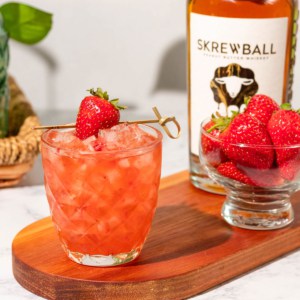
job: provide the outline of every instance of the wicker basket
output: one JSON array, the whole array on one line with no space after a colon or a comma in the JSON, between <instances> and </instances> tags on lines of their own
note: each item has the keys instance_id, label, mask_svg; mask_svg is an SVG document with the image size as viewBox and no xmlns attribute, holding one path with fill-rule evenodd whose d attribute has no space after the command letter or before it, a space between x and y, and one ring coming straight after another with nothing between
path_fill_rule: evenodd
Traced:
<instances>
[{"instance_id":1,"label":"wicker basket","mask_svg":"<svg viewBox=\"0 0 300 300\"><path fill-rule=\"evenodd\" d=\"M39 152L40 138L41 133L38 131L32 130L33 127L39 125L39 121L26 97L12 77L10 77L9 80L10 93L11 97L10 104L10 111L9 115L10 119L9 130L10 136L6 138L0 139L0 187L6 187L13 186L19 183L23 176L25 174L33 167L34 160Z\"/></svg>"}]
</instances>

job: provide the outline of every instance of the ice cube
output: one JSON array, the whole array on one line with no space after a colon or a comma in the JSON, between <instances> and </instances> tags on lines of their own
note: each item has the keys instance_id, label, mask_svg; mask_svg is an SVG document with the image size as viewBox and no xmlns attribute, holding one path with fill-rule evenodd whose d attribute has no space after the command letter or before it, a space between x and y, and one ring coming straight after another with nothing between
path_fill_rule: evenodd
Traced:
<instances>
[{"instance_id":1,"label":"ice cube","mask_svg":"<svg viewBox=\"0 0 300 300\"><path fill-rule=\"evenodd\" d=\"M95 135L91 136L84 140L83 143L87 148L90 151L94 151L94 142L97 140L95 136L93 136Z\"/></svg>"},{"instance_id":2,"label":"ice cube","mask_svg":"<svg viewBox=\"0 0 300 300\"><path fill-rule=\"evenodd\" d=\"M84 144L87 145L91 144L92 142L96 140L96 138L93 134L93 136L91 136L84 140L83 141Z\"/></svg>"},{"instance_id":3,"label":"ice cube","mask_svg":"<svg viewBox=\"0 0 300 300\"><path fill-rule=\"evenodd\" d=\"M106 175L106 176L108 180L112 185L116 185L119 182L121 182L122 176L118 170L116 169L109 169L111 170L107 170Z\"/></svg>"},{"instance_id":4,"label":"ice cube","mask_svg":"<svg viewBox=\"0 0 300 300\"><path fill-rule=\"evenodd\" d=\"M150 167L153 165L153 156L152 152L151 152L141 155L135 159L133 166L134 164L134 168L135 167L139 169L141 168Z\"/></svg>"},{"instance_id":5,"label":"ice cube","mask_svg":"<svg viewBox=\"0 0 300 300\"><path fill-rule=\"evenodd\" d=\"M143 130L136 124L119 124L109 129L101 130L98 138L102 139L102 140L105 145L106 150L114 150L131 149L139 147L144 146L153 141L155 138Z\"/></svg>"},{"instance_id":6,"label":"ice cube","mask_svg":"<svg viewBox=\"0 0 300 300\"><path fill-rule=\"evenodd\" d=\"M69 144L73 142L77 139L73 132L69 131L70 132L58 132L54 131L53 133L52 131L51 139L53 143L61 145Z\"/></svg>"},{"instance_id":7,"label":"ice cube","mask_svg":"<svg viewBox=\"0 0 300 300\"><path fill-rule=\"evenodd\" d=\"M122 168L128 168L130 167L130 163L129 159L125 158L124 159L120 159L118 165Z\"/></svg>"},{"instance_id":8,"label":"ice cube","mask_svg":"<svg viewBox=\"0 0 300 300\"><path fill-rule=\"evenodd\" d=\"M49 134L48 139L50 143L53 147L57 148L58 152L62 149L75 150L87 150L87 146L78 138L74 135L75 131L73 130L71 131L51 131Z\"/></svg>"}]
</instances>

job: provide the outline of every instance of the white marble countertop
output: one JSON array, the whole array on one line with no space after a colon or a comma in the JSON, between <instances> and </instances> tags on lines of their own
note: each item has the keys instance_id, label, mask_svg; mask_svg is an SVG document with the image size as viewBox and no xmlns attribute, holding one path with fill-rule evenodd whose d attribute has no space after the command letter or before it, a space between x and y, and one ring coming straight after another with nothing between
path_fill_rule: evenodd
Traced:
<instances>
[{"instance_id":1,"label":"white marble countertop","mask_svg":"<svg viewBox=\"0 0 300 300\"><path fill-rule=\"evenodd\" d=\"M42 299L23 288L17 283L12 274L11 244L14 237L22 228L33 222L49 215L48 206L42 182L42 174L40 158L38 158L33 169L26 177L18 187L0 190L0 226L1 230L0 237L0 300L17 300ZM246 300L294 300L300 298L300 251L296 251L249 273L194 297L193 299L204 300L237 300L241 299ZM163 161L163 168L162 175L166 176L188 168L187 131L184 125L181 140L175 141L165 138L164 144ZM178 119L184 124L186 117L186 113L178 113Z\"/></svg>"}]
</instances>

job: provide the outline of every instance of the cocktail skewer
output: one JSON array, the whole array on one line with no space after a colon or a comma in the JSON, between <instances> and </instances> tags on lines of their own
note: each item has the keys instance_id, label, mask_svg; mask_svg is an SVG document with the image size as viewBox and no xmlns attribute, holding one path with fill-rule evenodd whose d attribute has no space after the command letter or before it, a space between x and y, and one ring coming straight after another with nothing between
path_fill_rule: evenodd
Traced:
<instances>
[{"instance_id":1,"label":"cocktail skewer","mask_svg":"<svg viewBox=\"0 0 300 300\"><path fill-rule=\"evenodd\" d=\"M175 139L179 138L179 137L181 133L181 129L180 125L174 116L170 117L162 117L157 108L153 107L152 109L156 115L157 119L145 120L124 121L119 122L119 124L146 124L157 123L162 126L162 127L166 133L170 138ZM49 125L37 126L32 129L36 130L55 129L60 129L75 128L76 123L68 123L70 124L54 125ZM172 134L166 124L171 122L174 123L177 129L177 135Z\"/></svg>"}]
</instances>

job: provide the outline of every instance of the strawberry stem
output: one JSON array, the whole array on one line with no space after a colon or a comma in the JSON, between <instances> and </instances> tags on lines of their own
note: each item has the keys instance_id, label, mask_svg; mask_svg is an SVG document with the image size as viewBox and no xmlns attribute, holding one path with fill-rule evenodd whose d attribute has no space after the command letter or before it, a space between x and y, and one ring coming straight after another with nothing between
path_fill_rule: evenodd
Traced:
<instances>
[{"instance_id":1,"label":"strawberry stem","mask_svg":"<svg viewBox=\"0 0 300 300\"><path fill-rule=\"evenodd\" d=\"M90 92L91 95L107 100L109 100L109 96L107 92L108 91L104 91L100 88L97 88L95 91L92 87L92 89L89 89L86 91Z\"/></svg>"},{"instance_id":2,"label":"strawberry stem","mask_svg":"<svg viewBox=\"0 0 300 300\"><path fill-rule=\"evenodd\" d=\"M284 110L291 111L293 111L299 114L300 114L300 109L295 110L294 108L293 110L291 103L284 103L280 105L280 108Z\"/></svg>"},{"instance_id":3,"label":"strawberry stem","mask_svg":"<svg viewBox=\"0 0 300 300\"><path fill-rule=\"evenodd\" d=\"M115 108L119 110L123 110L127 108L127 106L121 106L118 104L119 100L120 99L114 99L109 101Z\"/></svg>"},{"instance_id":4,"label":"strawberry stem","mask_svg":"<svg viewBox=\"0 0 300 300\"><path fill-rule=\"evenodd\" d=\"M100 88L97 88L95 91L94 88L86 90L92 95L108 101L118 110L123 110L127 108L127 106L122 106L118 104L119 100L118 98L110 100L109 101L109 96L107 92L108 91L104 91Z\"/></svg>"},{"instance_id":5,"label":"strawberry stem","mask_svg":"<svg viewBox=\"0 0 300 300\"><path fill-rule=\"evenodd\" d=\"M292 107L290 103L284 103L282 104L281 104L280 108L284 110L292 110Z\"/></svg>"},{"instance_id":6,"label":"strawberry stem","mask_svg":"<svg viewBox=\"0 0 300 300\"><path fill-rule=\"evenodd\" d=\"M212 114L211 119L215 124L213 126L206 130L208 134L209 133L210 133L215 129L217 129L221 131L222 132L229 126L232 121L238 114L238 112L232 111L232 113L231 117L227 116L221 116L217 111L216 115Z\"/></svg>"},{"instance_id":7,"label":"strawberry stem","mask_svg":"<svg viewBox=\"0 0 300 300\"><path fill-rule=\"evenodd\" d=\"M251 99L251 97L249 96L245 96L244 99L244 104L247 106L249 103Z\"/></svg>"}]
</instances>

